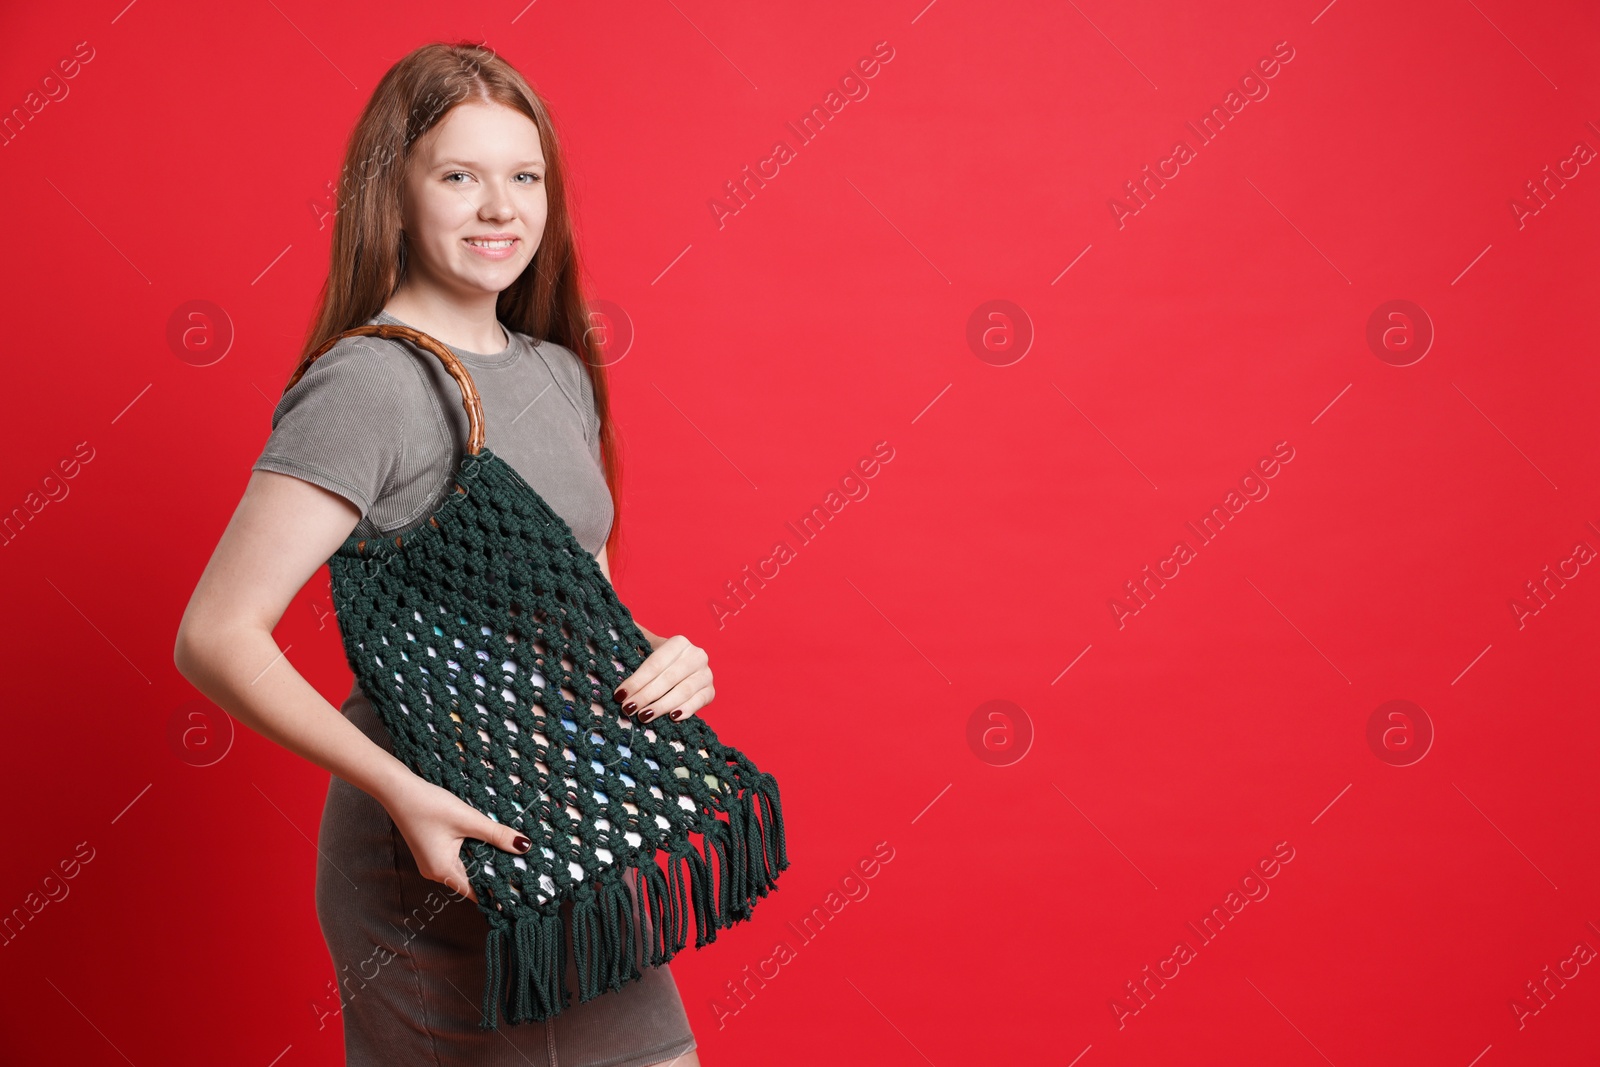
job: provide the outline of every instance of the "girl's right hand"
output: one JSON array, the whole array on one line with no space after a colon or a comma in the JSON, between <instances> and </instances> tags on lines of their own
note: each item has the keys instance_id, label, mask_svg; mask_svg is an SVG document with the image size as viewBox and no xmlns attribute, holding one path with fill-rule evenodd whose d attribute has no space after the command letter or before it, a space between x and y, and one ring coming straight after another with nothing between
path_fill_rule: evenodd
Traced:
<instances>
[{"instance_id":1,"label":"girl's right hand","mask_svg":"<svg viewBox=\"0 0 1600 1067\"><path fill-rule=\"evenodd\" d=\"M467 838L476 838L517 856L531 850L532 842L518 829L498 823L448 791L412 774L394 792L383 799L384 806L410 848L421 874L476 902L477 898L460 857L461 844Z\"/></svg>"}]
</instances>

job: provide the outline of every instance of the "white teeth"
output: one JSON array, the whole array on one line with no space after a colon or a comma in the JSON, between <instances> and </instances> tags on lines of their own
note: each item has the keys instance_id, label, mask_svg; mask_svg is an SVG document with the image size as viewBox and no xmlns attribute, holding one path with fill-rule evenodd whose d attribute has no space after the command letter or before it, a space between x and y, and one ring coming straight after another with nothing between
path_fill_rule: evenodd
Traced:
<instances>
[{"instance_id":1,"label":"white teeth","mask_svg":"<svg viewBox=\"0 0 1600 1067\"><path fill-rule=\"evenodd\" d=\"M513 243L513 239L486 240L468 239L470 243L480 247L491 248L509 248Z\"/></svg>"}]
</instances>

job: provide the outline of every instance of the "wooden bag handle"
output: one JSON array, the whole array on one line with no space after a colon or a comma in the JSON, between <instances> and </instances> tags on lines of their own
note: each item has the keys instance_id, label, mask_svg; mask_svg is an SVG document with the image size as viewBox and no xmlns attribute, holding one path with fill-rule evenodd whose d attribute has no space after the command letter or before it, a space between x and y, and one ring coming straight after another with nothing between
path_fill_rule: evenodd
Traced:
<instances>
[{"instance_id":1,"label":"wooden bag handle","mask_svg":"<svg viewBox=\"0 0 1600 1067\"><path fill-rule=\"evenodd\" d=\"M481 400L470 374L458 358L444 345L430 336L408 326L388 324L367 324L347 330L330 338L309 354L296 369L284 389L285 394L297 383L314 362L343 338L355 336L376 336L388 340L401 339L408 340L436 356L455 380L460 390L470 429L466 451L468 455L478 456L485 442L485 431Z\"/></svg>"}]
</instances>

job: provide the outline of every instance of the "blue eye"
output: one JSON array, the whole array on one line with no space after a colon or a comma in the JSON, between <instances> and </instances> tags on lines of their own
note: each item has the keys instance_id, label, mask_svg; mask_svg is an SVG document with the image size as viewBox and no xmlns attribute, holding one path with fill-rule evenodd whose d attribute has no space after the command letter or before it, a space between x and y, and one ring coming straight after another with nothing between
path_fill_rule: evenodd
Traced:
<instances>
[{"instance_id":1,"label":"blue eye","mask_svg":"<svg viewBox=\"0 0 1600 1067\"><path fill-rule=\"evenodd\" d=\"M469 173L460 171L446 173L442 179L449 184L461 184L450 181L453 177L459 176L470 178L472 177ZM529 184L541 183L543 180L543 176L532 172L522 172L519 177L525 176L534 179Z\"/></svg>"}]
</instances>

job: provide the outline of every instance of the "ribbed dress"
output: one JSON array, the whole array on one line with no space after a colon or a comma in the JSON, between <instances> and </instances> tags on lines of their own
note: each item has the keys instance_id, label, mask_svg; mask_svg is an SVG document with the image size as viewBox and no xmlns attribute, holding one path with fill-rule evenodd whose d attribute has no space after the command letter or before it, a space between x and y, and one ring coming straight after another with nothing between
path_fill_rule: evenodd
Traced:
<instances>
[{"instance_id":1,"label":"ribbed dress","mask_svg":"<svg viewBox=\"0 0 1600 1067\"><path fill-rule=\"evenodd\" d=\"M406 842L376 798L333 775L319 830L315 895L317 915L338 979L347 1061L350 1067L505 1065L547 1067L637 1067L672 1060L696 1044L669 965L643 969L644 978L581 1005L576 999L555 1019L479 1031L487 924L475 903L422 876ZM393 535L425 521L451 489L470 429L457 385L436 357L408 343L367 337L343 339L317 360L274 410L271 435L253 468L295 476L342 496L360 509L357 536ZM585 549L598 554L614 518L599 451L598 423L589 376L572 350L501 326L509 342L499 353L483 354L448 346L467 368L482 398L487 442L563 517ZM394 745L358 683L340 707L343 714L390 753ZM576 969L569 948L568 988L577 989ZM408 325L384 311L369 322Z\"/></svg>"}]
</instances>

